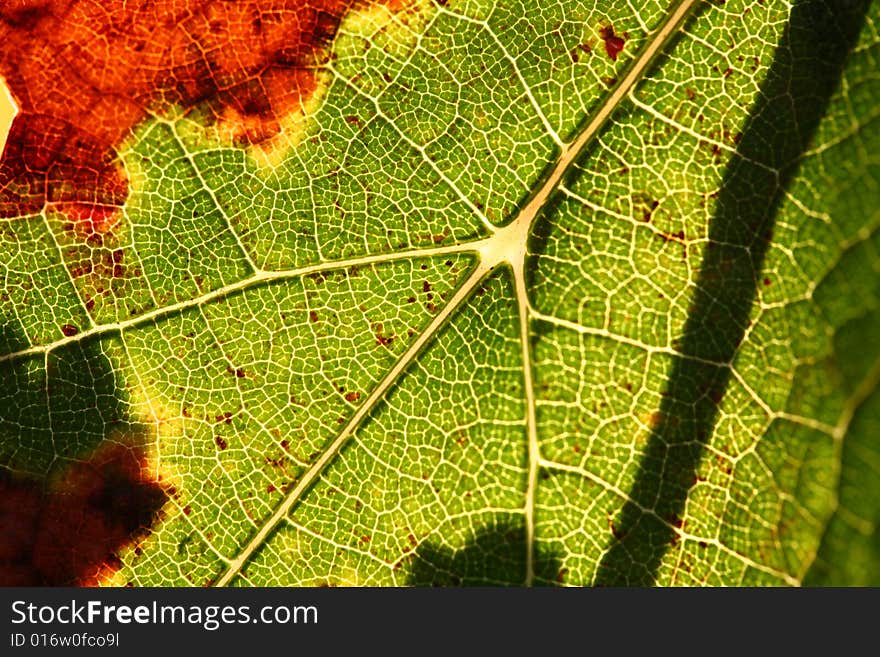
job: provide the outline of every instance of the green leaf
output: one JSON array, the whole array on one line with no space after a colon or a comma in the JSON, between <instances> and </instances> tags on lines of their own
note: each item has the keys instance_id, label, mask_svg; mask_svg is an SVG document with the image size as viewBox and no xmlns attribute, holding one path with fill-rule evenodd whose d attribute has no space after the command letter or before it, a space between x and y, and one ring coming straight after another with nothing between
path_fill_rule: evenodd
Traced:
<instances>
[{"instance_id":1,"label":"green leaf","mask_svg":"<svg viewBox=\"0 0 880 657\"><path fill-rule=\"evenodd\" d=\"M233 144L205 111L168 106L139 122L118 151L130 188L117 222L99 240L85 241L59 205L0 220L0 499L0 579L11 582L159 585L880 585L880 240L879 7L864 0L677 2L516 2L509 0L419 2L361 5L347 12L314 71L317 90L270 144Z\"/></svg>"}]
</instances>

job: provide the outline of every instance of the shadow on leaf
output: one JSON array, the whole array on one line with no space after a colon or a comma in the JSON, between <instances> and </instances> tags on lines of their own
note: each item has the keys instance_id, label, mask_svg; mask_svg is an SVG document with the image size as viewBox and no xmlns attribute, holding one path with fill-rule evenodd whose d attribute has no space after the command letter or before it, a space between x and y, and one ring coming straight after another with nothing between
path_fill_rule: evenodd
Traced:
<instances>
[{"instance_id":1,"label":"shadow on leaf","mask_svg":"<svg viewBox=\"0 0 880 657\"><path fill-rule=\"evenodd\" d=\"M495 525L481 528L465 546L457 550L433 543L424 543L417 548L411 558L410 567L406 583L410 586L487 586L498 585L521 586L526 582L526 530L521 518L504 518ZM537 582L555 582L564 577L558 557L539 550L535 556L535 578Z\"/></svg>"},{"instance_id":2,"label":"shadow on leaf","mask_svg":"<svg viewBox=\"0 0 880 657\"><path fill-rule=\"evenodd\" d=\"M145 427L128 422L125 399L110 362L95 339L59 348L45 357L41 354L16 358L0 363L0 586L31 585L93 585L119 568L118 551L142 537L158 517L172 489L153 480L146 463L147 433ZM22 348L24 342L7 327L0 328L0 345Z\"/></svg>"},{"instance_id":3,"label":"shadow on leaf","mask_svg":"<svg viewBox=\"0 0 880 657\"><path fill-rule=\"evenodd\" d=\"M594 581L596 585L649 585L654 583L661 560L676 538L674 527L680 526L683 510L730 379L730 367L710 363L731 363L744 336L768 246L772 238L775 216L798 165L838 85L846 57L856 42L869 3L863 0L834 2L807 0L795 4L773 62L753 108L721 186L693 301L683 333L674 346L680 354L674 361L659 412L659 420L650 437L628 500L615 522L615 537L601 562Z\"/></svg>"}]
</instances>

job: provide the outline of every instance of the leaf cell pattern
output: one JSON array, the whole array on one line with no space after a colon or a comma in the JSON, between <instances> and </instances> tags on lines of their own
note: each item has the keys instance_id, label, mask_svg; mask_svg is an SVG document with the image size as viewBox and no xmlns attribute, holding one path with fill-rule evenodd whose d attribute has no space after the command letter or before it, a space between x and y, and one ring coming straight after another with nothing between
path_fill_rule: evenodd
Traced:
<instances>
[{"instance_id":1,"label":"leaf cell pattern","mask_svg":"<svg viewBox=\"0 0 880 657\"><path fill-rule=\"evenodd\" d=\"M367 2L183 2L172 17L164 3L112 3L104 14L83 0L59 14L52 3L13 3L0 11L0 36L26 49L0 48L0 68L18 108L0 166L0 525L0 576L4 583L144 585L775 585L880 583L880 407L876 390L880 372L880 154L877 4L863 0L659 1L371 0ZM87 530L79 535L58 519L60 499ZM97 26L105 45L86 54L81 35Z\"/></svg>"}]
</instances>

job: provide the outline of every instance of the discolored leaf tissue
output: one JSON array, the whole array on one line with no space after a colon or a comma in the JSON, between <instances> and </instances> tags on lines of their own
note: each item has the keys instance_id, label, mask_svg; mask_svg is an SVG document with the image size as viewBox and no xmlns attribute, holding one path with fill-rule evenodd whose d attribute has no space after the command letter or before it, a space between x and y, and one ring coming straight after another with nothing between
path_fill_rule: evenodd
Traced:
<instances>
[{"instance_id":1,"label":"discolored leaf tissue","mask_svg":"<svg viewBox=\"0 0 880 657\"><path fill-rule=\"evenodd\" d=\"M159 0L149 3L44 0L0 5L0 71L16 110L0 165L0 583L50 585L880 585L880 68L880 6L865 0L679 0L522 2L517 0Z\"/></svg>"}]
</instances>

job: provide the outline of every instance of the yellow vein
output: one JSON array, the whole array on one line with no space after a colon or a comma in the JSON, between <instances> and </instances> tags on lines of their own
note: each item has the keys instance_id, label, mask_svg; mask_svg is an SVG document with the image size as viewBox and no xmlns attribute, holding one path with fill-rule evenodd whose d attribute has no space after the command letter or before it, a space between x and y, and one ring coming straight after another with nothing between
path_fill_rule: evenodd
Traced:
<instances>
[{"instance_id":1,"label":"yellow vein","mask_svg":"<svg viewBox=\"0 0 880 657\"><path fill-rule=\"evenodd\" d=\"M682 0L670 13L661 27L657 30L623 78L573 141L564 148L554 167L538 191L523 209L518 219L530 224L547 202L574 161L584 148L596 135L627 95L630 90L641 78L662 48L675 33L678 27L699 0Z\"/></svg>"},{"instance_id":2,"label":"yellow vein","mask_svg":"<svg viewBox=\"0 0 880 657\"><path fill-rule=\"evenodd\" d=\"M855 390L842 411L840 418L834 430L833 437L836 441L842 441L857 411L874 390L880 383L880 358L873 365Z\"/></svg>"},{"instance_id":3,"label":"yellow vein","mask_svg":"<svg viewBox=\"0 0 880 657\"><path fill-rule=\"evenodd\" d=\"M750 164L778 176L779 170L757 160L751 159L739 151L737 147L732 147L724 142L702 134L659 111L652 106L639 100L632 92L627 98L637 107L654 118L672 127L677 131L687 135L699 142L706 143L737 157Z\"/></svg>"},{"instance_id":4,"label":"yellow vein","mask_svg":"<svg viewBox=\"0 0 880 657\"><path fill-rule=\"evenodd\" d=\"M69 268L66 264L62 248L51 226L45 211L42 214L46 230L54 245L62 268L77 300L80 307L82 308L91 328L94 328L95 324L91 315L88 311L85 303L82 298L73 276Z\"/></svg>"},{"instance_id":5,"label":"yellow vein","mask_svg":"<svg viewBox=\"0 0 880 657\"><path fill-rule=\"evenodd\" d=\"M469 245L480 254L480 262L468 279L375 388L342 430L241 551L214 585L225 586L239 573L246 562L287 515L346 442L360 423L391 387L409 364L490 270L505 262L512 266L519 310L520 336L523 351L529 439L529 479L525 503L527 530L527 583L533 579L534 505L539 460L528 326L530 309L525 282L524 268L529 231L534 220L582 149L596 134L629 90L639 79L697 0L684 0L673 9L666 21L655 34L631 69L574 141L564 148L554 167L539 189L512 223L497 230L442 172L419 146L401 134L402 138L419 151L428 163L478 215L493 232L489 237ZM372 100L377 115L394 125L382 112L377 100L366 94L350 81L331 68L334 75L360 95Z\"/></svg>"},{"instance_id":6,"label":"yellow vein","mask_svg":"<svg viewBox=\"0 0 880 657\"><path fill-rule=\"evenodd\" d=\"M420 144L408 137L382 109L378 98L371 96L331 66L327 66L327 70L350 89L371 103L374 108L375 115L387 123L402 140L419 154L423 160L434 172L441 179L481 222L484 228L491 232L497 227L486 217L481 208L464 193L453 179L447 175L427 152L427 147Z\"/></svg>"},{"instance_id":7,"label":"yellow vein","mask_svg":"<svg viewBox=\"0 0 880 657\"><path fill-rule=\"evenodd\" d=\"M237 244L252 272L257 272L261 270L252 259L250 253L241 240L239 234L235 229L229 216L220 203L215 192L204 177L200 169L197 165L194 157L187 149L185 143L178 133L176 121L159 120L168 126L191 168L202 187L211 199L213 204L217 209L223 218L228 229L234 238Z\"/></svg>"},{"instance_id":8,"label":"yellow vein","mask_svg":"<svg viewBox=\"0 0 880 657\"><path fill-rule=\"evenodd\" d=\"M466 253L479 250L481 241L448 246L363 256L309 265L289 270L269 271L261 271L240 281L215 289L197 297L165 306L124 321L101 324L73 336L67 337L48 343L1 355L0 363L50 351L91 337L125 330L160 319L245 290L261 284L292 279L326 271L386 263L407 259Z\"/></svg>"},{"instance_id":9,"label":"yellow vein","mask_svg":"<svg viewBox=\"0 0 880 657\"><path fill-rule=\"evenodd\" d=\"M535 503L538 480L538 471L540 456L536 418L536 402L534 390L530 344L529 315L529 307L524 272L524 257L513 268L518 310L526 402L528 449L528 474L525 501L526 545L526 586L532 586L534 575Z\"/></svg>"},{"instance_id":10,"label":"yellow vein","mask_svg":"<svg viewBox=\"0 0 880 657\"><path fill-rule=\"evenodd\" d=\"M831 523L836 514L846 514L847 510L840 507L840 492L844 442L850 426L858 410L880 383L880 359L878 359L859 383L842 410L838 421L831 433L833 441L833 475L835 483L833 503L824 522L820 540L815 544L812 558L805 562L804 570L800 575L802 581L818 557L819 548L824 542Z\"/></svg>"},{"instance_id":11,"label":"yellow vein","mask_svg":"<svg viewBox=\"0 0 880 657\"><path fill-rule=\"evenodd\" d=\"M512 68L527 98L535 113L543 125L544 129L558 146L564 146L563 142L545 114L521 70L519 63L516 58L510 53L491 27L488 20L478 20L466 15L448 11L444 7L440 7L440 13L447 13L459 20L475 24L482 28L492 39Z\"/></svg>"},{"instance_id":12,"label":"yellow vein","mask_svg":"<svg viewBox=\"0 0 880 657\"><path fill-rule=\"evenodd\" d=\"M276 508L271 517L265 521L247 544L229 564L226 570L214 585L219 586L226 586L240 571L244 565L300 499L351 436L360 423L393 385L416 356L435 335L452 314L496 263L486 263L481 261L463 284L457 290L450 300L424 330L384 377L350 419L328 448L324 450L316 462L305 472L296 485Z\"/></svg>"}]
</instances>

